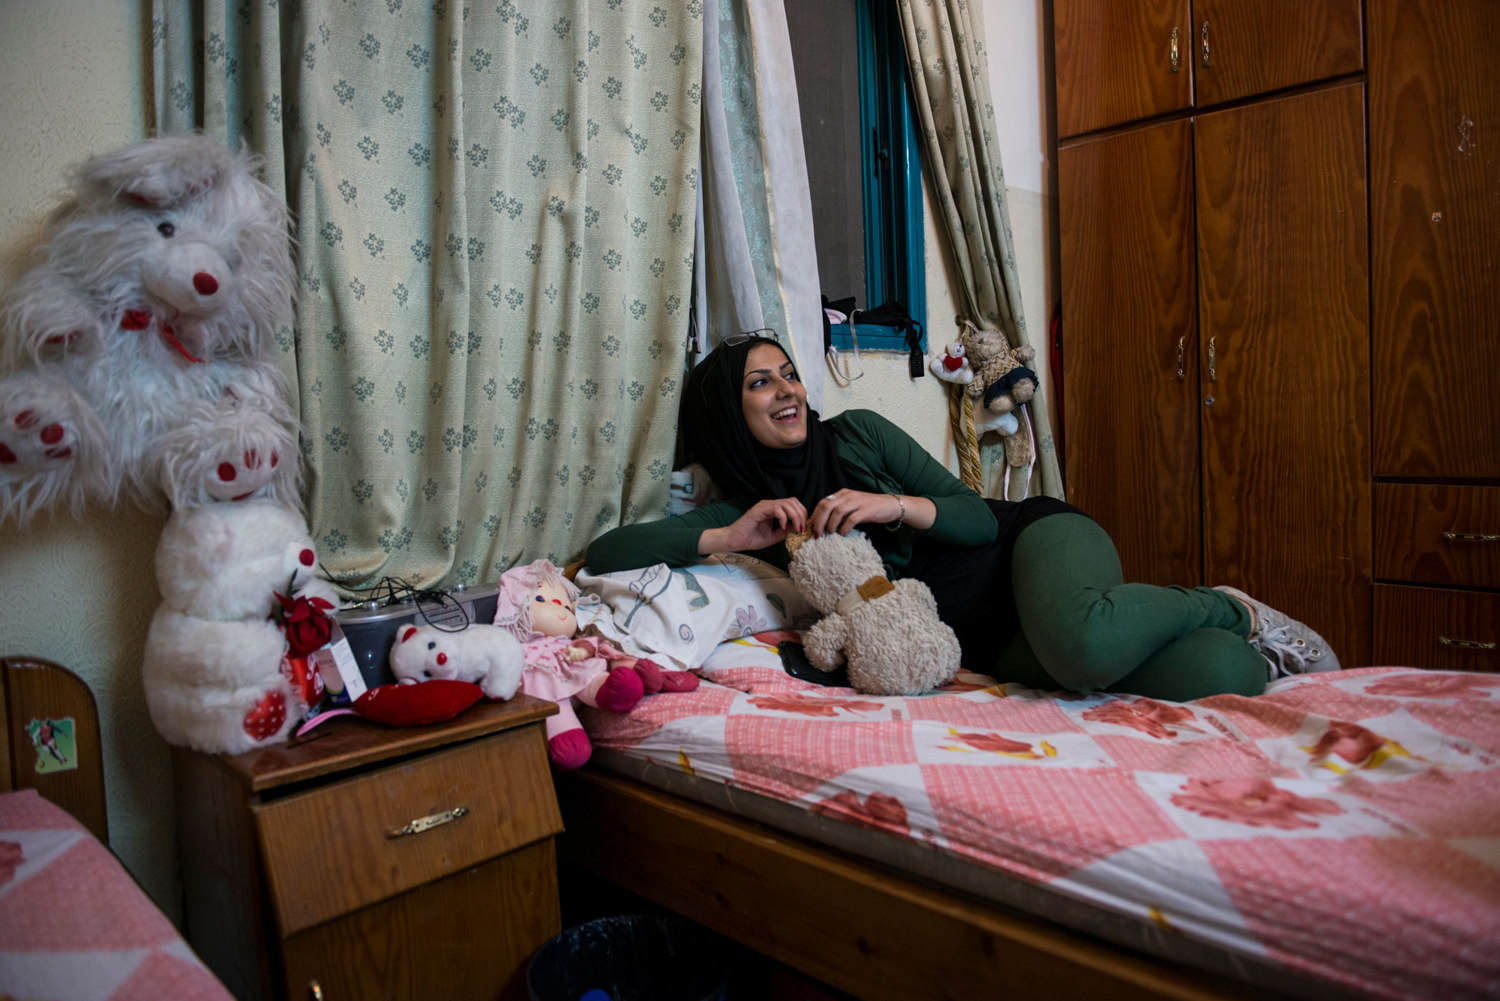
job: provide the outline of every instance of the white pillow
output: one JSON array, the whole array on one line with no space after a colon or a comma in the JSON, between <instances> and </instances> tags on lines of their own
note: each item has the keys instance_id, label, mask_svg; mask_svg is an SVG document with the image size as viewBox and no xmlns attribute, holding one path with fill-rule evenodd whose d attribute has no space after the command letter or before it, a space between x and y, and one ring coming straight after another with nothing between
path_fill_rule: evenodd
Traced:
<instances>
[{"instance_id":1,"label":"white pillow","mask_svg":"<svg viewBox=\"0 0 1500 1001\"><path fill-rule=\"evenodd\" d=\"M661 563L643 569L595 575L583 568L575 579L582 592L577 613L581 628L592 627L633 655L649 657L667 668L688 669L699 667L720 642L771 630L804 628L819 619L819 613L804 599L785 571L756 558L734 553L712 555L691 566L672 569Z\"/></svg>"}]
</instances>

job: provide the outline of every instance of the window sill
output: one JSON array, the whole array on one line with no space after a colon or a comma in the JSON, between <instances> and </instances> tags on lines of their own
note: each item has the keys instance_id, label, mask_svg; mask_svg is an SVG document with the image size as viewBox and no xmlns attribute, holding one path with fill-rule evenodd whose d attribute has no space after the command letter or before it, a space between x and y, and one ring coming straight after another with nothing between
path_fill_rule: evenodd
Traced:
<instances>
[{"instance_id":1,"label":"window sill","mask_svg":"<svg viewBox=\"0 0 1500 1001\"><path fill-rule=\"evenodd\" d=\"M897 327L859 322L857 326L858 347L861 352L875 351L880 352L896 352L904 355L910 353L904 334ZM831 338L833 347L842 350L852 350L854 345L849 323L831 324ZM922 346L925 352L925 342Z\"/></svg>"}]
</instances>

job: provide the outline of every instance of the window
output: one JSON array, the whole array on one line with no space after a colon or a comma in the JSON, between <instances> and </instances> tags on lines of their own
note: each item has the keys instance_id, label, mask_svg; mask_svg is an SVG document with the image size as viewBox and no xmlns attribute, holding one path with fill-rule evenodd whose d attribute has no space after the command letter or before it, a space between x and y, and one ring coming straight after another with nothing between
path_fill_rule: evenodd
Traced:
<instances>
[{"instance_id":1,"label":"window","mask_svg":"<svg viewBox=\"0 0 1500 1001\"><path fill-rule=\"evenodd\" d=\"M906 69L904 46L895 4L877 0L800 0L786 5L808 165L820 285L830 301L852 296L861 310L897 300L925 329L926 309L922 195L918 129ZM860 349L908 350L904 335L896 328L857 324ZM835 347L852 347L847 324L833 327Z\"/></svg>"}]
</instances>

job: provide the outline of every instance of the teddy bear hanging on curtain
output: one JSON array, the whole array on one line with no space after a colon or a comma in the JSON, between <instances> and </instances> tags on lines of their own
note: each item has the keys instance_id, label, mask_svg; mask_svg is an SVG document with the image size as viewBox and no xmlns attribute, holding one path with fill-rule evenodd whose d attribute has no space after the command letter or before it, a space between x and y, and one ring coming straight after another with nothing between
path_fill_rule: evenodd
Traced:
<instances>
[{"instance_id":1,"label":"teddy bear hanging on curtain","mask_svg":"<svg viewBox=\"0 0 1500 1001\"><path fill-rule=\"evenodd\" d=\"M991 430L1002 436L1007 472L1003 480L1008 497L1010 468L1030 468L1036 457L1034 437L1025 405L1032 399L1040 383L1036 373L1025 364L1036 356L1030 345L1013 348L1000 330L981 329L965 319L959 339L948 346L946 355L933 358L929 366L934 375L950 384L950 417L962 480L974 490L983 492L978 440Z\"/></svg>"}]
</instances>

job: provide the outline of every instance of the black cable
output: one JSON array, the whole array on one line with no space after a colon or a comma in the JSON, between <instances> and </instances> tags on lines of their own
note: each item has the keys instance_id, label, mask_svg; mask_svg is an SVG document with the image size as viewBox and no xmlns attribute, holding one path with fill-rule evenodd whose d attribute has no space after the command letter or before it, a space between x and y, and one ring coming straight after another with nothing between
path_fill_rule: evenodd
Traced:
<instances>
[{"instance_id":1,"label":"black cable","mask_svg":"<svg viewBox=\"0 0 1500 1001\"><path fill-rule=\"evenodd\" d=\"M461 632L471 624L467 608L450 591L430 588L419 588L398 577L385 576L374 584L364 588L345 588L364 602L373 602L386 607L402 604L412 603L416 605L416 613L430 626L446 632ZM447 620L433 621L424 605L453 606L463 620L461 625L453 626Z\"/></svg>"}]
</instances>

